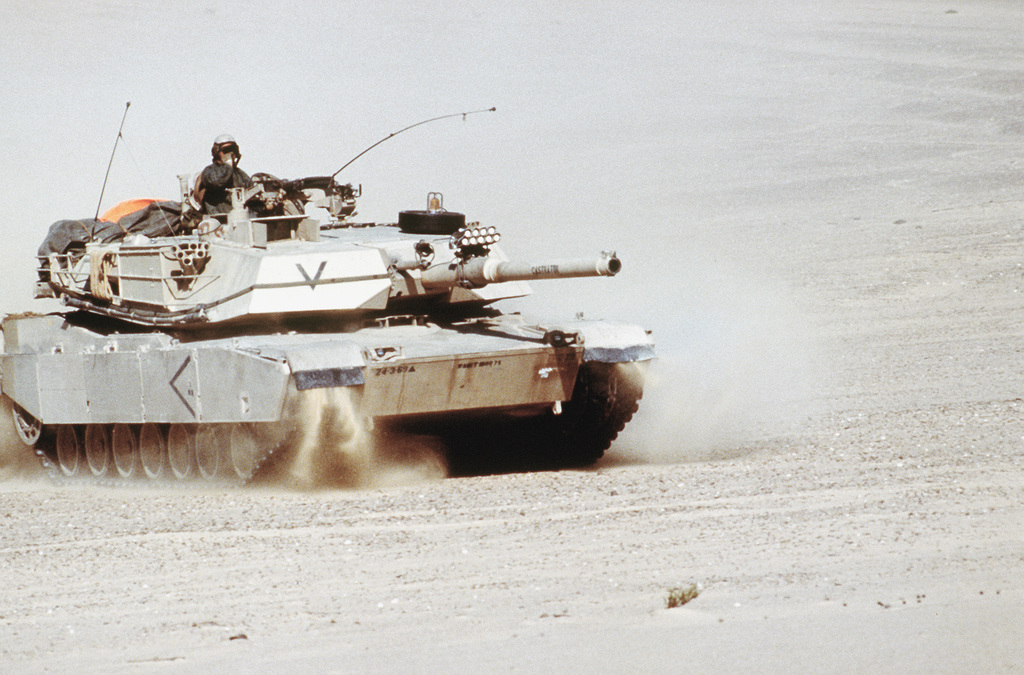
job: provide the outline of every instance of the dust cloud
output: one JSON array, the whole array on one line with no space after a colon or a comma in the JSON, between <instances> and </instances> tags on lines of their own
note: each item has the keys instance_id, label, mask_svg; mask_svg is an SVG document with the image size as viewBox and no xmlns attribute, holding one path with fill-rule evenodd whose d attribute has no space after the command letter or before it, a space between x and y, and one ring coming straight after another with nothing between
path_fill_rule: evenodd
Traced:
<instances>
[{"instance_id":1,"label":"dust cloud","mask_svg":"<svg viewBox=\"0 0 1024 675\"><path fill-rule=\"evenodd\" d=\"M724 267L700 269L701 281L684 284L689 298L685 307L679 307L670 322L654 332L660 357L647 368L640 410L612 448L606 462L665 463L714 460L745 454L751 442L792 431L819 406L817 373L821 368L816 328L795 303L791 292L782 283Z\"/></svg>"},{"instance_id":2,"label":"dust cloud","mask_svg":"<svg viewBox=\"0 0 1024 675\"><path fill-rule=\"evenodd\" d=\"M264 443L281 446L274 461L258 475L257 484L296 490L381 487L411 484L444 478L447 474L443 448L436 439L419 435L376 432L368 428L369 424L358 415L358 406L351 391L343 388L290 391L286 416L288 428L283 425L273 425L264 432ZM279 441L269 437L274 435L283 435Z\"/></svg>"}]
</instances>

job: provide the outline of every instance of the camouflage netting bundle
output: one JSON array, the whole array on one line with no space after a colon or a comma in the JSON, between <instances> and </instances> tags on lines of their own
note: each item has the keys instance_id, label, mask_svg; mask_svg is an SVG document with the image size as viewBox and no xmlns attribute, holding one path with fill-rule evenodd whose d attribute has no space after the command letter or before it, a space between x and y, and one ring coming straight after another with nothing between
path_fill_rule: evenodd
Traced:
<instances>
[{"instance_id":1,"label":"camouflage netting bundle","mask_svg":"<svg viewBox=\"0 0 1024 675\"><path fill-rule=\"evenodd\" d=\"M106 243L120 240L131 234L139 234L149 237L171 236L180 229L181 213L181 203L176 201L155 201L122 217L115 222L92 219L70 220L61 220L52 224L46 237L38 249L38 256L44 257L54 254L64 254L75 249L83 249L86 243L96 241Z\"/></svg>"}]
</instances>

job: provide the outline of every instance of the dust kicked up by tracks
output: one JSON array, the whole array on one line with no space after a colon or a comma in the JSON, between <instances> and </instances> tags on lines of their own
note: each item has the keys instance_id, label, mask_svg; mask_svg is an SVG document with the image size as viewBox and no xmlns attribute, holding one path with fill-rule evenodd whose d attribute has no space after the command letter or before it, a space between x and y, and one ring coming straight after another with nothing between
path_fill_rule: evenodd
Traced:
<instances>
[{"instance_id":1,"label":"dust kicked up by tracks","mask_svg":"<svg viewBox=\"0 0 1024 675\"><path fill-rule=\"evenodd\" d=\"M373 432L358 415L350 392L344 389L315 389L291 394L289 408L290 432L279 457L257 476L256 484L273 485L295 490L310 490L330 488L352 488L403 484L443 478L448 474L442 449L438 441L427 437L404 434L386 434ZM276 426L267 433L278 434L283 430Z\"/></svg>"}]
</instances>

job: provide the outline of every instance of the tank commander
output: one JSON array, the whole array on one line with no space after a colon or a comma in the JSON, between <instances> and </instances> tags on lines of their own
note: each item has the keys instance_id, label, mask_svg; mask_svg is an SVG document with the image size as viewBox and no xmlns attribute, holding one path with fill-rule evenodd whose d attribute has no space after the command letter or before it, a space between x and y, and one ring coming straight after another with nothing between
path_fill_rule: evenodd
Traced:
<instances>
[{"instance_id":1,"label":"tank commander","mask_svg":"<svg viewBox=\"0 0 1024 675\"><path fill-rule=\"evenodd\" d=\"M206 214L224 214L231 210L230 188L251 187L253 182L249 175L237 167L241 156L238 144L232 136L223 133L215 139L211 151L213 162L203 170L196 183L193 195Z\"/></svg>"}]
</instances>

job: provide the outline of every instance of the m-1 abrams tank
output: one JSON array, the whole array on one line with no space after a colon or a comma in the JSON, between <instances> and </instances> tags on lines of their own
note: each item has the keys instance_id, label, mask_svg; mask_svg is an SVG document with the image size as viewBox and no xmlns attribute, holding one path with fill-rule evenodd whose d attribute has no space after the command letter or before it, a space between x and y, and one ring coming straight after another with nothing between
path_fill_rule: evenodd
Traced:
<instances>
[{"instance_id":1,"label":"m-1 abrams tank","mask_svg":"<svg viewBox=\"0 0 1024 675\"><path fill-rule=\"evenodd\" d=\"M183 201L131 205L120 221L60 221L40 250L38 296L55 296L69 309L59 313L9 316L3 320L2 392L10 401L18 434L56 475L182 479L197 477L249 481L289 449L289 429L298 425L296 401L315 390L347 391L357 419L367 428L432 434L442 440L457 471L478 466L582 466L596 462L636 410L642 391L640 368L654 355L651 337L640 327L612 322L576 320L536 322L492 309L492 302L529 294L528 280L616 275L622 263L609 251L593 258L522 263L508 260L496 245L501 236L493 226L467 222L464 215L444 210L442 195L430 194L426 209L399 212L397 225L354 222L356 190L326 177L286 181L257 173L254 187L234 189L230 214L203 218L189 207L188 181L183 179Z\"/></svg>"}]
</instances>

